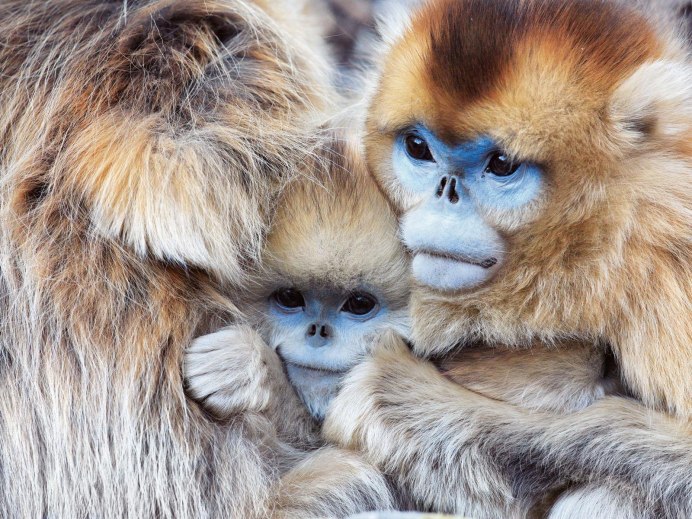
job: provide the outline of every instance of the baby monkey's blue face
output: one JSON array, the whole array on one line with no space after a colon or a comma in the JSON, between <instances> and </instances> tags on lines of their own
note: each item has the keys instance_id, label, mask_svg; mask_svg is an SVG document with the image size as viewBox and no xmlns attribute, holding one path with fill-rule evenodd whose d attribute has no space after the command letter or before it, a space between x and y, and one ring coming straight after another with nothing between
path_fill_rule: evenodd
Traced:
<instances>
[{"instance_id":1,"label":"baby monkey's blue face","mask_svg":"<svg viewBox=\"0 0 692 519\"><path fill-rule=\"evenodd\" d=\"M331 287L301 289L294 287L285 287L274 291L268 299L267 320L269 324L269 341L285 363L289 378L314 417L322 418L342 376L360 361L371 348L379 333L393 329L407 333L408 313L406 308L392 309L385 296L364 286L348 291Z\"/></svg>"},{"instance_id":2,"label":"baby monkey's blue face","mask_svg":"<svg viewBox=\"0 0 692 519\"><path fill-rule=\"evenodd\" d=\"M377 331L377 326L386 316L388 309L380 304L378 297L365 290L360 290L347 293L324 290L307 290L303 291L290 287L279 289L272 294L269 301L270 311L276 334L283 338L277 350L287 363L328 372L345 372L353 366L358 355L363 354L361 337Z\"/></svg>"},{"instance_id":3,"label":"baby monkey's blue face","mask_svg":"<svg viewBox=\"0 0 692 519\"><path fill-rule=\"evenodd\" d=\"M401 233L406 246L414 253L413 272L416 279L423 284L441 290L459 290L475 286L491 278L500 268L505 258L505 241L492 221L501 217L505 221L512 220L506 216L538 199L542 189L543 177L541 169L533 163L515 161L491 139L484 136L449 146L424 126L416 126L400 133L394 144L393 159L394 172L410 199L409 208L401 220Z\"/></svg>"}]
</instances>

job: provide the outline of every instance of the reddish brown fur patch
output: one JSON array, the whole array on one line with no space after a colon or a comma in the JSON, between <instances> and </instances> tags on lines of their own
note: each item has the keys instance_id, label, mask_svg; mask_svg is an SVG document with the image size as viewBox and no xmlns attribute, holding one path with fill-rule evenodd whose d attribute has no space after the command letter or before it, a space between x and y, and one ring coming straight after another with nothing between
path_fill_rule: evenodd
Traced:
<instances>
[{"instance_id":1,"label":"reddish brown fur patch","mask_svg":"<svg viewBox=\"0 0 692 519\"><path fill-rule=\"evenodd\" d=\"M412 28L392 50L386 64L384 72L386 97L397 101L390 104L390 114L407 111L406 115L394 117L402 127L408 123L421 122L429 125L445 140L458 139L460 132L459 111L483 100L498 101L504 87L520 73L538 76L545 73L563 76L573 86L588 92L609 92L641 63L660 54L661 46L653 29L639 13L603 0L581 0L567 3L556 0L531 0L524 2L443 0L429 3L413 18ZM534 68L536 56L545 56L538 61L544 69Z\"/></svg>"},{"instance_id":2,"label":"reddish brown fur patch","mask_svg":"<svg viewBox=\"0 0 692 519\"><path fill-rule=\"evenodd\" d=\"M416 19L414 26L415 37L421 37L422 32L431 44L425 61L429 68L429 87L438 93L443 92L454 95L458 103L468 103L491 92L509 65L517 37L523 32L523 20L515 6L503 0L475 0L466 2L450 1L434 3Z\"/></svg>"},{"instance_id":3,"label":"reddish brown fur patch","mask_svg":"<svg viewBox=\"0 0 692 519\"><path fill-rule=\"evenodd\" d=\"M524 2L509 2L502 0L447 0L432 3L415 18L411 38L430 41L429 51L424 60L433 92L453 95L457 104L467 103L491 95L507 73L519 44L528 39L539 43L543 40L556 39L555 44L550 47L565 63L575 67L574 73L614 84L635 67L654 54L658 48L657 39L651 28L639 14L602 0L579 0L568 2L557 0L531 0Z\"/></svg>"}]
</instances>

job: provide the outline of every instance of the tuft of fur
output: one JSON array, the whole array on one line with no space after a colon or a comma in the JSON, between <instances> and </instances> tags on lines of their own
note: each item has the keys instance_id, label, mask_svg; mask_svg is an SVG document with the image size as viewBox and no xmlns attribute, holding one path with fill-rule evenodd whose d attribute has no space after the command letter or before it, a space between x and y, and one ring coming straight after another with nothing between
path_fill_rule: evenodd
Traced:
<instances>
[{"instance_id":1,"label":"tuft of fur","mask_svg":"<svg viewBox=\"0 0 692 519\"><path fill-rule=\"evenodd\" d=\"M240 413L220 425L186 399L180 365L183 350L195 336L239 316L234 301L251 265L259 256L276 200L284 184L300 172L320 139L315 131L331 101L328 70L319 35L312 31L311 18L292 2L197 0L62 0L39 2L7 0L0 5L0 102L0 386L0 507L7 517L263 517L270 512L269 497L281 469L274 453L284 447L265 417L255 412Z\"/></svg>"},{"instance_id":2,"label":"tuft of fur","mask_svg":"<svg viewBox=\"0 0 692 519\"><path fill-rule=\"evenodd\" d=\"M354 452L335 448L324 447L294 468L281 482L281 487L277 490L276 507L280 512L276 517L288 519L296 519L322 517L349 517L360 512L377 510L382 511L395 509L392 489L380 471Z\"/></svg>"},{"instance_id":3,"label":"tuft of fur","mask_svg":"<svg viewBox=\"0 0 692 519\"><path fill-rule=\"evenodd\" d=\"M314 145L311 129L330 99L326 58L315 35L308 31L298 37L296 24L310 22L275 8L267 10L252 2L139 2L134 4L98 1L74 2L65 1L28 6L23 2L3 2L3 139L9 180L25 188L11 199L19 211L27 211L25 193L41 185L44 192L82 203L97 236L118 241L142 256L204 268L236 282L245 258L256 259L272 204L279 189Z\"/></svg>"},{"instance_id":4,"label":"tuft of fur","mask_svg":"<svg viewBox=\"0 0 692 519\"><path fill-rule=\"evenodd\" d=\"M397 221L392 209L369 174L360 147L350 138L335 138L325 158L311 168L313 175L308 179L299 178L288 184L282 195L264 250L260 283L268 286L270 290L291 282L299 286L319 285L339 287L345 290L358 285L377 286L391 303L400 308L408 305L410 282L408 257L397 238Z\"/></svg>"},{"instance_id":5,"label":"tuft of fur","mask_svg":"<svg viewBox=\"0 0 692 519\"><path fill-rule=\"evenodd\" d=\"M567 491L557 499L546 516L549 519L567 519L575 517L586 517L594 519L653 519L660 516L664 513L660 508L642 506L636 496L636 489L625 487L611 489L606 486L591 485L583 488Z\"/></svg>"}]
</instances>

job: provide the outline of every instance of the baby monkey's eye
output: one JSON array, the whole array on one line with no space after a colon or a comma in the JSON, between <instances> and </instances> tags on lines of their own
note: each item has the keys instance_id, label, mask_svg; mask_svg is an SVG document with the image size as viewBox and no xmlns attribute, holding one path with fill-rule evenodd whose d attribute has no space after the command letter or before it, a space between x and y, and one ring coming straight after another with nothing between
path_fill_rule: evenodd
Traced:
<instances>
[{"instance_id":1,"label":"baby monkey's eye","mask_svg":"<svg viewBox=\"0 0 692 519\"><path fill-rule=\"evenodd\" d=\"M503 177L511 175L520 167L521 163L515 162L504 153L502 152L495 152L491 157L486 168L486 172L490 173L496 176Z\"/></svg>"},{"instance_id":2,"label":"baby monkey's eye","mask_svg":"<svg viewBox=\"0 0 692 519\"><path fill-rule=\"evenodd\" d=\"M412 158L416 160L431 162L435 162L427 142L421 136L411 133L410 133L405 136L405 143L407 154Z\"/></svg>"},{"instance_id":3,"label":"baby monkey's eye","mask_svg":"<svg viewBox=\"0 0 692 519\"><path fill-rule=\"evenodd\" d=\"M280 289L273 293L272 297L279 306L286 309L295 309L305 307L305 301L303 295L298 290L291 288L287 288L283 289Z\"/></svg>"},{"instance_id":4,"label":"baby monkey's eye","mask_svg":"<svg viewBox=\"0 0 692 519\"><path fill-rule=\"evenodd\" d=\"M346 302L342 305L341 311L358 316L363 316L368 314L374 310L378 303L377 299L372 295L362 292L358 292L352 294Z\"/></svg>"}]
</instances>

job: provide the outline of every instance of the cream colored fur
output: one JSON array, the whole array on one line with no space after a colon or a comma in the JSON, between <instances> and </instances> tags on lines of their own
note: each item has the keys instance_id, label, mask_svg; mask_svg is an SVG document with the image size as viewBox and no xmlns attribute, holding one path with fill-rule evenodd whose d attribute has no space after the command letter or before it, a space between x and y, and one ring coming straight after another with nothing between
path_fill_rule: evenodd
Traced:
<instances>
[{"instance_id":1,"label":"cream colored fur","mask_svg":"<svg viewBox=\"0 0 692 519\"><path fill-rule=\"evenodd\" d=\"M689 426L645 408L636 402L616 397L604 397L585 409L567 415L525 410L475 393L441 376L432 364L416 359L394 338L389 338L389 345L354 370L332 406L323 430L327 438L341 445L361 450L370 461L387 473L396 475L397 484L421 507L476 517L524 517L541 504L541 498L570 482L592 482L598 499L617 488L628 490L618 498L622 504L632 499L634 510L640 507L658 510L664 517L684 517L691 508L692 475L690 471L692 439ZM576 492L588 496L587 489Z\"/></svg>"}]
</instances>

